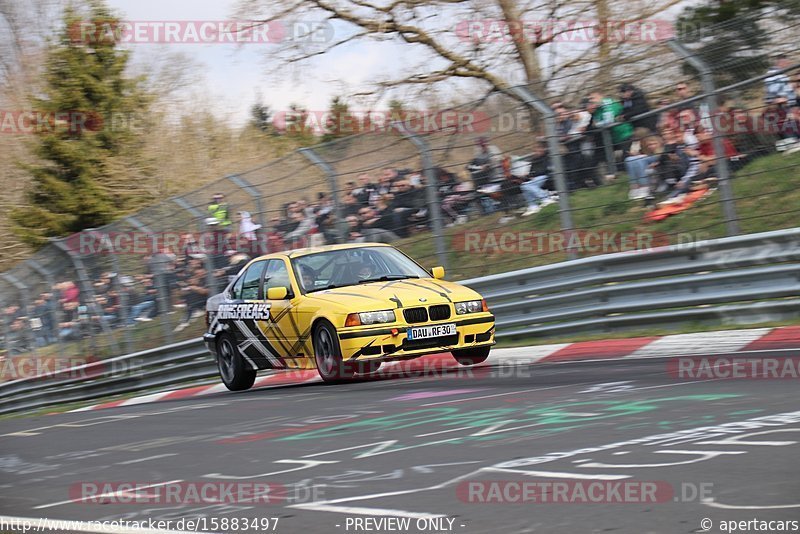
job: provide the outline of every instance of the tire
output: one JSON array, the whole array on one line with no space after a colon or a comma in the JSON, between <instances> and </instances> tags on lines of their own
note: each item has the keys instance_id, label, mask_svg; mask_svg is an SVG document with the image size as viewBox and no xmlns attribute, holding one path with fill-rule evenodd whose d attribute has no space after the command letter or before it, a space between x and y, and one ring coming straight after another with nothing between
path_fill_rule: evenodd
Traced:
<instances>
[{"instance_id":1,"label":"tire","mask_svg":"<svg viewBox=\"0 0 800 534\"><path fill-rule=\"evenodd\" d=\"M217 360L220 377L227 388L231 391L243 391L251 388L255 381L257 371L253 369L249 366L241 355L231 335L223 332L217 339Z\"/></svg>"},{"instance_id":2,"label":"tire","mask_svg":"<svg viewBox=\"0 0 800 534\"><path fill-rule=\"evenodd\" d=\"M490 347L480 347L456 350L452 351L452 355L459 364L464 365L475 365L483 362L488 358L490 351Z\"/></svg>"},{"instance_id":3,"label":"tire","mask_svg":"<svg viewBox=\"0 0 800 534\"><path fill-rule=\"evenodd\" d=\"M347 364L342 360L341 348L335 331L332 325L327 322L322 322L314 329L313 340L314 356L318 372L324 382L337 382L352 377L354 373L354 369L352 364Z\"/></svg>"},{"instance_id":4,"label":"tire","mask_svg":"<svg viewBox=\"0 0 800 534\"><path fill-rule=\"evenodd\" d=\"M370 361L361 361L356 364L356 369L357 374L361 375L365 375L373 373L377 371L381 366L383 362L377 361Z\"/></svg>"}]
</instances>

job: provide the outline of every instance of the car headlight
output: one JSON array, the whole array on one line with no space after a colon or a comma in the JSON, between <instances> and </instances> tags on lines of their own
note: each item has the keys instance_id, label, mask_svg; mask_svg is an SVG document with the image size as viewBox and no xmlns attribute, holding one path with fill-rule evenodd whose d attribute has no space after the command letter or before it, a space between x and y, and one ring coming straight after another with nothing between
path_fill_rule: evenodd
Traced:
<instances>
[{"instance_id":1,"label":"car headlight","mask_svg":"<svg viewBox=\"0 0 800 534\"><path fill-rule=\"evenodd\" d=\"M485 311L484 301L480 300L469 301L459 302L455 303L455 309L457 314L460 315L471 313L475 313Z\"/></svg>"},{"instance_id":2,"label":"car headlight","mask_svg":"<svg viewBox=\"0 0 800 534\"><path fill-rule=\"evenodd\" d=\"M365 312L349 314L346 321L345 326L371 325L375 324L395 322L396 318L394 310L383 310L381 311Z\"/></svg>"}]
</instances>

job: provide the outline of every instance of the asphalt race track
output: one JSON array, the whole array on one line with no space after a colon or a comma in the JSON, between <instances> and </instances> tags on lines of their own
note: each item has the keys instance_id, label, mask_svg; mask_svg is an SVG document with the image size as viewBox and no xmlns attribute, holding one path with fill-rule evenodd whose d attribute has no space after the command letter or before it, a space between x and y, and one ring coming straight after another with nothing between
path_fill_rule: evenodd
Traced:
<instances>
[{"instance_id":1,"label":"asphalt race track","mask_svg":"<svg viewBox=\"0 0 800 534\"><path fill-rule=\"evenodd\" d=\"M730 531L730 521L750 521L740 532L764 531L765 520L794 532L791 521L800 521L800 417L797 380L677 378L666 358L501 366L488 363L475 369L418 373L333 385L310 383L97 411L11 419L0 422L0 516L79 520L173 521L164 530L202 530L203 524L187 528L186 520L204 518L206 530L220 532L454 532L463 534L541 532L685 533ZM200 502L190 488L211 487L262 488L256 499L226 496L223 503ZM153 486L133 494L119 490L122 482ZM265 519L234 528L233 518ZM171 501L159 488L180 488ZM798 356L772 351L769 356Z\"/></svg>"}]
</instances>

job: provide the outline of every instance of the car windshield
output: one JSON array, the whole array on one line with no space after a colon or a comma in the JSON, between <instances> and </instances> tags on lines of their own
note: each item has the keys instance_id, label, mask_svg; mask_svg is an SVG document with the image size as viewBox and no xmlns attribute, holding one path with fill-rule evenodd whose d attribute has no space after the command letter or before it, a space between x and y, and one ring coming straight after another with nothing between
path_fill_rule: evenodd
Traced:
<instances>
[{"instance_id":1,"label":"car windshield","mask_svg":"<svg viewBox=\"0 0 800 534\"><path fill-rule=\"evenodd\" d=\"M293 258L292 263L301 288L305 293L365 283L412 278L421 278L431 276L427 272L399 251L390 247L360 247L315 253Z\"/></svg>"}]
</instances>

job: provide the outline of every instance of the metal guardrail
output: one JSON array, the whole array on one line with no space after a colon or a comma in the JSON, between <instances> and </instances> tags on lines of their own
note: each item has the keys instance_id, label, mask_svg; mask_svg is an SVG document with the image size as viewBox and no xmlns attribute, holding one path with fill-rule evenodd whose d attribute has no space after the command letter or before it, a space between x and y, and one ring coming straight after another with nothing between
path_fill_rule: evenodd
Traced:
<instances>
[{"instance_id":1,"label":"metal guardrail","mask_svg":"<svg viewBox=\"0 0 800 534\"><path fill-rule=\"evenodd\" d=\"M62 370L40 377L32 377L11 381L0 385L0 414L37 409L55 405L95 399L114 395L130 393L216 376L218 368L201 341L197 339L125 355Z\"/></svg>"},{"instance_id":2,"label":"metal guardrail","mask_svg":"<svg viewBox=\"0 0 800 534\"><path fill-rule=\"evenodd\" d=\"M800 228L747 235L647 250L603 255L467 280L462 283L482 293L495 313L498 339L526 336L543 338L566 334L605 333L649 325L667 329L683 323L756 323L800 316ZM0 385L0 414L139 391L215 376L216 366L199 339L113 358L62 371L46 377L21 379Z\"/></svg>"},{"instance_id":3,"label":"metal guardrail","mask_svg":"<svg viewBox=\"0 0 800 534\"><path fill-rule=\"evenodd\" d=\"M461 282L483 294L497 318L497 339L521 336L548 336L568 334L601 333L643 325L671 327L681 323L715 322L720 323L755 323L797 316L800 310L800 290L800 228L740 236L661 248L604 255L468 280Z\"/></svg>"}]
</instances>

